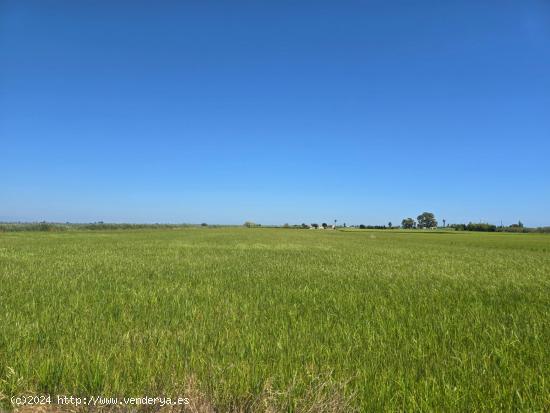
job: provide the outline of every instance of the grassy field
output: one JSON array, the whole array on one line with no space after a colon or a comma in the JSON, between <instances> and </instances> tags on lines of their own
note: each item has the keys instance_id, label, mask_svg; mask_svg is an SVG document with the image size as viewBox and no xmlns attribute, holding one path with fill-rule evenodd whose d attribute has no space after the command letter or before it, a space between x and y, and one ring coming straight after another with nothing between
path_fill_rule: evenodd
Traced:
<instances>
[{"instance_id":1,"label":"grassy field","mask_svg":"<svg viewBox=\"0 0 550 413\"><path fill-rule=\"evenodd\" d=\"M0 233L0 393L7 408L11 395L46 394L125 396L189 395L192 401L222 410L347 411L548 411L550 404L550 236L531 234L436 233L385 231L330 231L232 228L192 229L161 230Z\"/></svg>"}]
</instances>

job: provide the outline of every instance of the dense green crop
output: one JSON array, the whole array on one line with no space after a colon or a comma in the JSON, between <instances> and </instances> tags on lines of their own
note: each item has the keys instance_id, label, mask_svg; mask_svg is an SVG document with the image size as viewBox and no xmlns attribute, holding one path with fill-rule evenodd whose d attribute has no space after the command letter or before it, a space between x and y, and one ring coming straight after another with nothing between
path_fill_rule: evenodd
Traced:
<instances>
[{"instance_id":1,"label":"dense green crop","mask_svg":"<svg viewBox=\"0 0 550 413\"><path fill-rule=\"evenodd\" d=\"M38 233L0 233L0 390L6 407L14 394L46 394L125 396L190 394L221 410L248 409L397 411L545 411L550 403L550 236L531 234L497 234L370 231L341 231L226 228Z\"/></svg>"}]
</instances>

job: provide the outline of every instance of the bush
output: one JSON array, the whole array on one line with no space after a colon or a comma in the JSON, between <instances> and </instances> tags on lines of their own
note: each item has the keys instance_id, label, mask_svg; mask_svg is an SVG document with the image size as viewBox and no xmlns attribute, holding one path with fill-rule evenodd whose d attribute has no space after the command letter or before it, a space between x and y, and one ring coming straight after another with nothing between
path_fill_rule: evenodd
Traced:
<instances>
[{"instance_id":1,"label":"bush","mask_svg":"<svg viewBox=\"0 0 550 413\"><path fill-rule=\"evenodd\" d=\"M379 229L377 230L383 229L387 229L389 228L385 226L375 225L365 225L361 224L360 226L359 224L359 229Z\"/></svg>"},{"instance_id":2,"label":"bush","mask_svg":"<svg viewBox=\"0 0 550 413\"><path fill-rule=\"evenodd\" d=\"M495 232L496 230L496 225L494 225L486 223L472 223L470 222L466 227L467 232L468 231L472 231L491 232Z\"/></svg>"},{"instance_id":3,"label":"bush","mask_svg":"<svg viewBox=\"0 0 550 413\"><path fill-rule=\"evenodd\" d=\"M473 223L471 222L466 225L467 224L452 224L448 226L458 231L468 231L489 232L493 232L497 231L497 229L496 225L485 223Z\"/></svg>"},{"instance_id":4,"label":"bush","mask_svg":"<svg viewBox=\"0 0 550 413\"><path fill-rule=\"evenodd\" d=\"M12 223L0 224L0 232L7 232L30 231L46 231L50 232L57 231L63 231L68 229L68 225L48 223L43 221L44 222L32 223Z\"/></svg>"}]
</instances>

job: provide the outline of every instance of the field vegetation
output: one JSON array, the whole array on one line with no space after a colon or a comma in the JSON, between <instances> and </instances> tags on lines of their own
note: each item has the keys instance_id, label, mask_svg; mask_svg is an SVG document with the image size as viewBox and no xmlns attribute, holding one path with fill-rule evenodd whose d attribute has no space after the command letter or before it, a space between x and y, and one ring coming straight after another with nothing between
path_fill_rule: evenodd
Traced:
<instances>
[{"instance_id":1,"label":"field vegetation","mask_svg":"<svg viewBox=\"0 0 550 413\"><path fill-rule=\"evenodd\" d=\"M0 396L4 407L10 407L9 397L24 394L127 396L187 395L201 410L245 411L547 411L550 399L550 235L522 234L428 231L314 231L261 228L173 228L114 230L110 229L0 233Z\"/></svg>"}]
</instances>

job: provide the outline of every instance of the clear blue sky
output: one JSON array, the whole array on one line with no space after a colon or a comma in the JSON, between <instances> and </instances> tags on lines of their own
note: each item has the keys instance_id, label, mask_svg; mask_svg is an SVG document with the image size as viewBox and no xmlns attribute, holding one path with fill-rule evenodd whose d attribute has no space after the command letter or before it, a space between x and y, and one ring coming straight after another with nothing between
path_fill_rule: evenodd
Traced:
<instances>
[{"instance_id":1,"label":"clear blue sky","mask_svg":"<svg viewBox=\"0 0 550 413\"><path fill-rule=\"evenodd\" d=\"M550 3L544 0L490 1L215 1L0 1L0 220L14 220L241 223L247 219L266 224L329 222L334 219L351 224L385 224L429 210L450 222L484 221L509 224L521 219L528 226L550 225Z\"/></svg>"}]
</instances>

